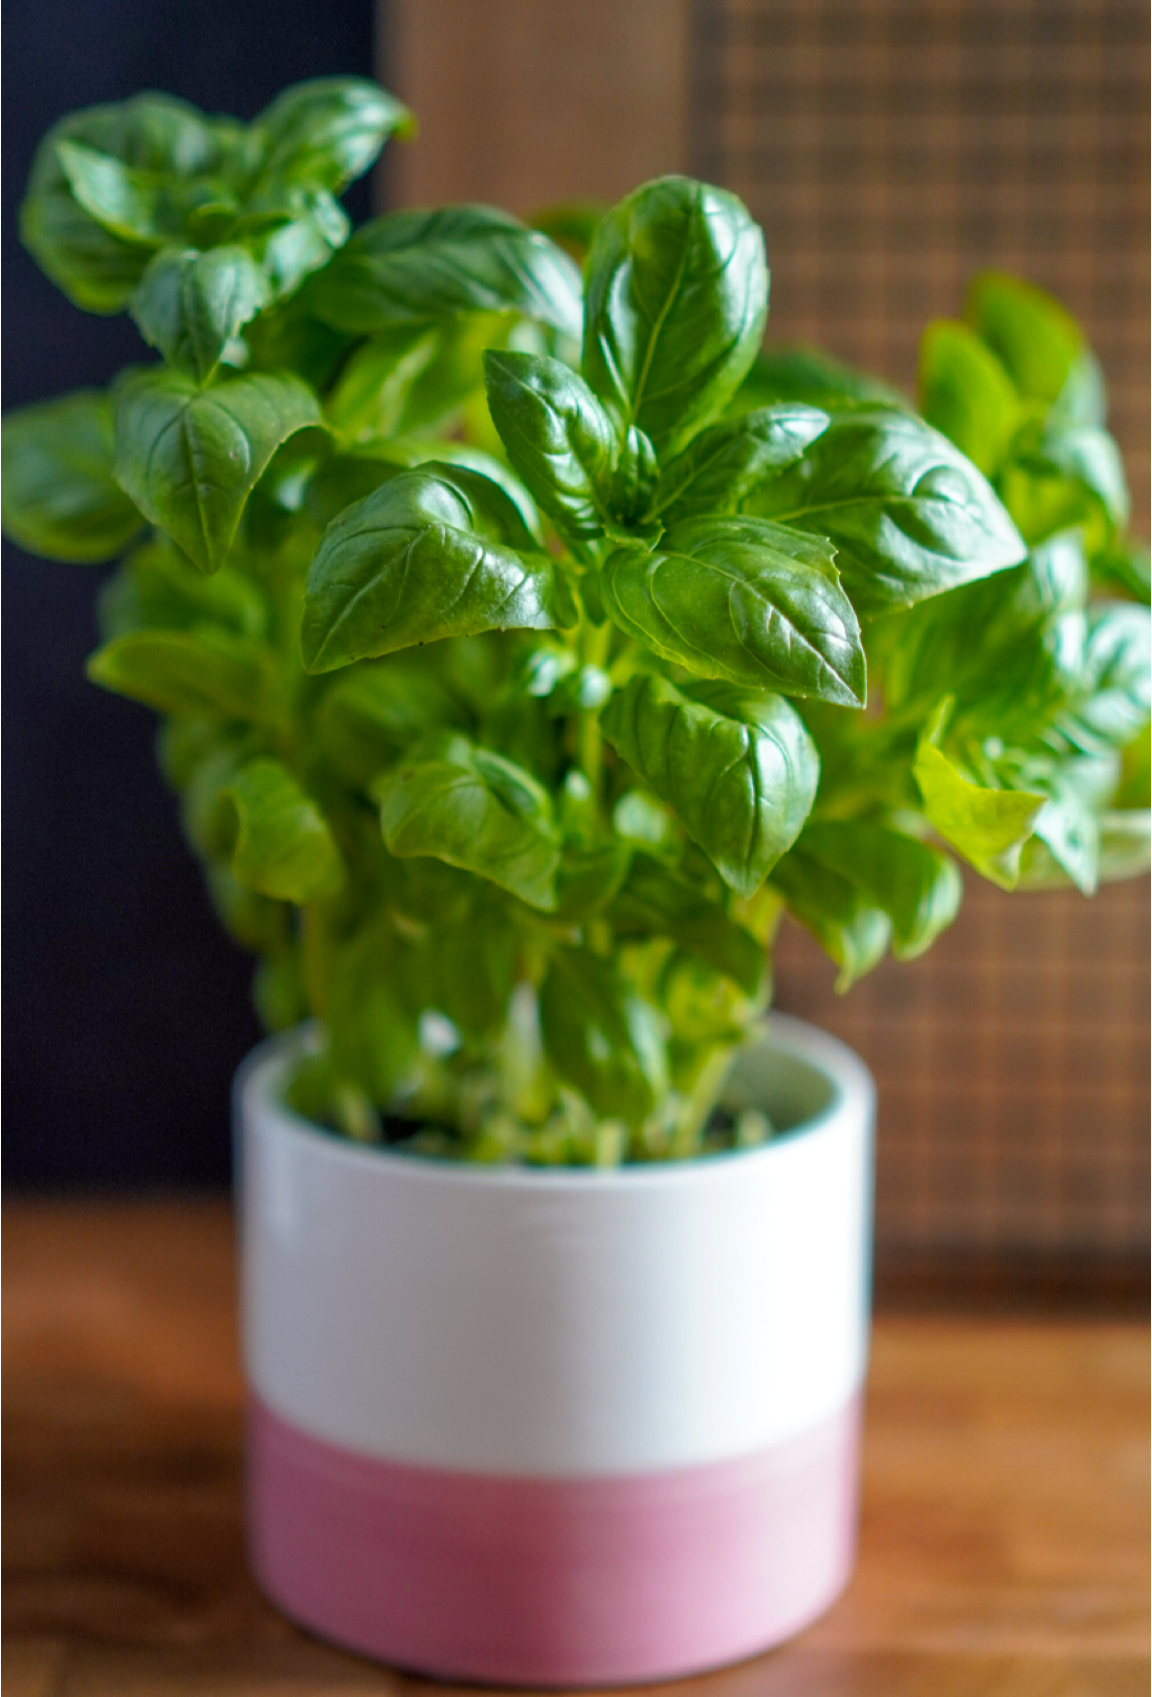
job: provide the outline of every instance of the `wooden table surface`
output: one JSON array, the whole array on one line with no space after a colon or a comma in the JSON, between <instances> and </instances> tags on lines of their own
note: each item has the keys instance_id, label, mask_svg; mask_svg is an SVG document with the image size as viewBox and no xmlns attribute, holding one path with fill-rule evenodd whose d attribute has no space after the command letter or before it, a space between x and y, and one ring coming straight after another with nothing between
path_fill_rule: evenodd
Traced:
<instances>
[{"instance_id":1,"label":"wooden table surface","mask_svg":"<svg viewBox=\"0 0 1152 1697\"><path fill-rule=\"evenodd\" d=\"M4 1211L6 1607L3 1697L370 1697L432 1697L438 1687L326 1648L286 1623L261 1599L244 1568L240 1512L241 1389L234 1324L234 1263L230 1214L217 1203L84 1205L20 1203ZM1147 1335L1134 1323L884 1315L877 1322L869 1392L860 1565L849 1591L823 1620L785 1648L721 1673L657 1689L693 1697L1145 1697L1147 1690Z\"/></svg>"}]
</instances>

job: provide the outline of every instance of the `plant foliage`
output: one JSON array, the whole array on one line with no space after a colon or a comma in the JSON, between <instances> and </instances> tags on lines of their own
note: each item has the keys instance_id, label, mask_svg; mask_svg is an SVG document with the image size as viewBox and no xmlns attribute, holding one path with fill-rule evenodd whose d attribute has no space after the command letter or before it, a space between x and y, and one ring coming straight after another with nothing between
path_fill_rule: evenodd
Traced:
<instances>
[{"instance_id":1,"label":"plant foliage","mask_svg":"<svg viewBox=\"0 0 1152 1697\"><path fill-rule=\"evenodd\" d=\"M410 116L375 84L338 78L291 88L248 126L153 93L67 117L42 142L22 215L25 244L74 302L95 312L129 311L159 359L125 372L106 395L86 390L15 413L5 423L4 524L18 544L55 560L121 561L104 586L92 680L161 712L160 756L223 924L259 958L254 994L270 1028L312 1018L318 1035L291 1087L301 1110L366 1139L397 1113L418 1124L411 1148L479 1160L590 1164L691 1155L718 1144L710 1116L724 1069L767 1005L771 938L785 912L810 930L849 984L885 955L917 956L955 918L963 891L956 857L1002 887L1095 886L1147 862L1148 554L1126 536L1128 500L1098 368L1073 319L1032 286L992 273L974 282L964 321L931 324L922 343L920 412L895 390L808 350L763 351L769 282L762 234L734 195L679 176L643 185L614 208L559 208L530 227L485 206L391 213L352 231L337 196Z\"/></svg>"}]
</instances>

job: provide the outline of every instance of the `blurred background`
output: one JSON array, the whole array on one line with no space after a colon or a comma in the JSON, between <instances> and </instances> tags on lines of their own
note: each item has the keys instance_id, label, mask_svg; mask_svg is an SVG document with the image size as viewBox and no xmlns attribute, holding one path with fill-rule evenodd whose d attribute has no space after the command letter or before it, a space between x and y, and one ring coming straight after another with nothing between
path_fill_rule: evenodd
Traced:
<instances>
[{"instance_id":1,"label":"blurred background","mask_svg":"<svg viewBox=\"0 0 1152 1697\"><path fill-rule=\"evenodd\" d=\"M773 273L771 339L813 341L910 389L923 324L959 311L968 275L993 264L1054 290L1085 324L1110 380L1113 427L1126 453L1137 532L1148 531L1148 10L1144 0L390 0L278 6L271 0L119 0L113 28L102 0L9 0L4 182L6 407L107 378L140 347L129 321L81 316L40 275L16 242L17 205L37 137L64 111L152 86L249 118L286 82L330 72L377 74L419 113L421 138L387 156L374 190L381 206L480 198L523 212L572 196L616 197L647 176L683 168L736 190L765 227ZM1089 903L1077 895L1007 896L973 877L959 923L918 963L884 967L839 1000L831 967L798 929L785 930L777 957L777 1004L843 1035L873 1067L881 1090L876 1265L882 1290L969 1299L976 1292L1129 1302L1147 1288L1148 1104L1148 882L1113 886ZM227 1182L229 1076L256 1036L246 961L218 932L152 761L150 716L84 684L98 571L32 562L6 545L7 1181L11 1189L171 1188ZM364 216L371 187L359 185L349 205Z\"/></svg>"}]
</instances>

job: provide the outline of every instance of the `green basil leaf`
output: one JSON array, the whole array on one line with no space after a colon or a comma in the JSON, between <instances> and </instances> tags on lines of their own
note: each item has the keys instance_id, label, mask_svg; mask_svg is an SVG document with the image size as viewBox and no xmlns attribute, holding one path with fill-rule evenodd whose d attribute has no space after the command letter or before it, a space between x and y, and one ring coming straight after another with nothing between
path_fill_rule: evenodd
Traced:
<instances>
[{"instance_id":1,"label":"green basil leaf","mask_svg":"<svg viewBox=\"0 0 1152 1697\"><path fill-rule=\"evenodd\" d=\"M111 404L105 395L96 390L84 390L8 414L3 423L3 482L0 508L5 532L21 547L48 558L73 562L100 562L117 555L143 527L143 519L112 477L114 446Z\"/></svg>"},{"instance_id":2,"label":"green basil leaf","mask_svg":"<svg viewBox=\"0 0 1152 1697\"><path fill-rule=\"evenodd\" d=\"M582 949L560 948L554 952L540 995L540 1014L545 1053L558 1075L581 1091L598 1114L638 1125L655 1107L667 1089L667 1065L663 1035L656 1012L640 999L611 964Z\"/></svg>"},{"instance_id":3,"label":"green basil leaf","mask_svg":"<svg viewBox=\"0 0 1152 1697\"><path fill-rule=\"evenodd\" d=\"M373 1102L385 1107L391 1104L397 1091L409 1083L419 1065L421 1053L417 1020L402 994L398 970L398 945L392 925L378 920L363 926L334 951L327 983L325 1027L337 1076L362 1088Z\"/></svg>"},{"instance_id":4,"label":"green basil leaf","mask_svg":"<svg viewBox=\"0 0 1152 1697\"><path fill-rule=\"evenodd\" d=\"M694 673L794 695L812 696L850 706L863 705L866 693L865 661L855 612L840 584L830 543L759 519L721 517L686 521L669 531L654 554L634 546L616 550L605 563L600 579L605 609L616 624L660 655Z\"/></svg>"},{"instance_id":5,"label":"green basil leaf","mask_svg":"<svg viewBox=\"0 0 1152 1697\"><path fill-rule=\"evenodd\" d=\"M724 909L646 852L634 853L627 879L607 910L610 920L621 932L668 937L740 987L749 996L755 996L763 986L766 969L766 952L753 935L726 915Z\"/></svg>"},{"instance_id":6,"label":"green basil leaf","mask_svg":"<svg viewBox=\"0 0 1152 1697\"><path fill-rule=\"evenodd\" d=\"M288 921L290 909L281 901L272 899L241 883L227 865L215 862L205 866L206 882L214 910L228 933L245 948L254 951L268 951L280 955L291 943Z\"/></svg>"},{"instance_id":7,"label":"green basil leaf","mask_svg":"<svg viewBox=\"0 0 1152 1697\"><path fill-rule=\"evenodd\" d=\"M307 306L314 315L340 329L370 335L397 324L422 324L475 312L509 313L534 319L575 337L581 327L580 276L571 260L547 238L504 213L482 206L462 205L427 211L402 211L373 220L361 227L328 267L307 287Z\"/></svg>"},{"instance_id":8,"label":"green basil leaf","mask_svg":"<svg viewBox=\"0 0 1152 1697\"><path fill-rule=\"evenodd\" d=\"M555 907L555 877L561 855L548 793L523 769L461 736L450 736L417 750L380 782L381 823L388 852L399 857L431 856L489 879L533 907L547 911Z\"/></svg>"},{"instance_id":9,"label":"green basil leaf","mask_svg":"<svg viewBox=\"0 0 1152 1697\"><path fill-rule=\"evenodd\" d=\"M210 579L198 572L176 548L153 541L135 550L101 592L99 603L100 627L106 639L148 629L192 630L205 623L222 626L241 636L256 637L266 635L271 606L255 582L228 565Z\"/></svg>"},{"instance_id":10,"label":"green basil leaf","mask_svg":"<svg viewBox=\"0 0 1152 1697\"><path fill-rule=\"evenodd\" d=\"M820 946L840 968L835 987L838 993L845 993L853 983L880 963L893 932L889 916L877 906L851 881L795 848L779 862L772 875L771 884L783 895L793 916L812 934Z\"/></svg>"},{"instance_id":11,"label":"green basil leaf","mask_svg":"<svg viewBox=\"0 0 1152 1697\"><path fill-rule=\"evenodd\" d=\"M522 522L511 501L494 484L487 484L483 507L477 486L488 483L477 474L458 478L450 466L401 474L343 512L328 528L310 569L306 588L301 638L306 669L317 672L446 637L513 628L551 629L558 613L556 575L546 555L518 553L490 539L489 515L500 500L507 523Z\"/></svg>"},{"instance_id":12,"label":"green basil leaf","mask_svg":"<svg viewBox=\"0 0 1152 1697\"><path fill-rule=\"evenodd\" d=\"M704 430L661 474L653 510L670 523L697 514L734 512L754 487L772 473L797 460L830 423L829 413L803 404L789 404L762 408Z\"/></svg>"},{"instance_id":13,"label":"green basil leaf","mask_svg":"<svg viewBox=\"0 0 1152 1697\"><path fill-rule=\"evenodd\" d=\"M910 414L870 409L840 413L797 462L760 487L749 500L747 510L831 540L844 586L858 612L873 613L913 603L1019 563L1027 551L1010 518L981 473L941 435Z\"/></svg>"},{"instance_id":14,"label":"green basil leaf","mask_svg":"<svg viewBox=\"0 0 1152 1697\"><path fill-rule=\"evenodd\" d=\"M343 367L338 382L326 402L326 413L333 427L350 444L394 434L413 386L435 358L441 345L437 329L419 325L401 325L383 331L359 347Z\"/></svg>"},{"instance_id":15,"label":"green basil leaf","mask_svg":"<svg viewBox=\"0 0 1152 1697\"><path fill-rule=\"evenodd\" d=\"M847 406L893 406L904 411L911 410L907 397L882 381L852 368L813 348L794 346L764 349L758 356L729 409L731 413L739 414L772 404L803 403L825 410L833 410Z\"/></svg>"},{"instance_id":16,"label":"green basil leaf","mask_svg":"<svg viewBox=\"0 0 1152 1697\"><path fill-rule=\"evenodd\" d=\"M617 894L628 872L631 855L629 846L610 837L588 842L568 842L564 844L557 879L556 917L564 922L577 923L604 909Z\"/></svg>"},{"instance_id":17,"label":"green basil leaf","mask_svg":"<svg viewBox=\"0 0 1152 1697\"><path fill-rule=\"evenodd\" d=\"M1060 784L1058 774L1052 782L1040 786L1051 793L1033 823L1034 838L1042 841L1076 887L1086 896L1093 895L1098 885L1100 853L1100 834L1097 816L1087 801L1073 786Z\"/></svg>"},{"instance_id":18,"label":"green basil leaf","mask_svg":"<svg viewBox=\"0 0 1152 1697\"><path fill-rule=\"evenodd\" d=\"M226 150L220 128L187 103L167 96L145 93L123 103L96 106L69 115L52 128L38 146L21 215L21 238L46 273L77 305L99 313L122 311L152 255L152 247L143 243L121 238L98 222L78 203L57 151L61 142L77 144L119 161L130 170L181 180L222 169Z\"/></svg>"},{"instance_id":19,"label":"green basil leaf","mask_svg":"<svg viewBox=\"0 0 1152 1697\"><path fill-rule=\"evenodd\" d=\"M935 828L980 874L1005 889L1013 889L1018 874L1021 852L1048 797L1034 792L988 788L970 781L937 744L945 726L950 703L945 702L919 741L912 771L924 801L925 814Z\"/></svg>"},{"instance_id":20,"label":"green basil leaf","mask_svg":"<svg viewBox=\"0 0 1152 1697\"><path fill-rule=\"evenodd\" d=\"M820 768L816 748L795 711L780 696L758 696L723 685L710 701L694 700L661 678L646 675L633 677L611 700L600 717L605 737L640 777L675 813L692 839L703 849L728 885L744 896L752 895L799 834L814 801Z\"/></svg>"},{"instance_id":21,"label":"green basil leaf","mask_svg":"<svg viewBox=\"0 0 1152 1697\"><path fill-rule=\"evenodd\" d=\"M165 217L165 208L158 183L144 173L130 168L117 159L77 142L62 139L57 146L57 156L78 205L109 232L125 241L156 248L175 231L171 219Z\"/></svg>"},{"instance_id":22,"label":"green basil leaf","mask_svg":"<svg viewBox=\"0 0 1152 1697\"><path fill-rule=\"evenodd\" d=\"M1122 457L1114 439L1107 430L1092 426L1079 426L1068 429L1050 430L1043 439L1038 457L1044 468L1077 482L1098 498L1111 525L1122 530L1128 521L1130 506L1129 495Z\"/></svg>"},{"instance_id":23,"label":"green basil leaf","mask_svg":"<svg viewBox=\"0 0 1152 1697\"><path fill-rule=\"evenodd\" d=\"M290 374L259 373L231 378L203 391L192 379L171 370L134 371L119 388L116 416L116 479L148 519L165 530L202 571L211 573L220 567L234 538L247 499L278 446L298 430L321 423L316 397L301 380Z\"/></svg>"},{"instance_id":24,"label":"green basil leaf","mask_svg":"<svg viewBox=\"0 0 1152 1697\"><path fill-rule=\"evenodd\" d=\"M803 853L856 887L869 904L886 912L892 923L892 948L897 959L912 959L926 951L958 913L963 893L962 879L955 864L946 854L915 838L889 828L860 821L821 821L808 824L798 843Z\"/></svg>"},{"instance_id":25,"label":"green basil leaf","mask_svg":"<svg viewBox=\"0 0 1152 1697\"><path fill-rule=\"evenodd\" d=\"M1132 537L1114 541L1091 560L1092 577L1105 588L1122 591L1126 595L1147 606L1152 598L1152 558L1147 547Z\"/></svg>"},{"instance_id":26,"label":"green basil leaf","mask_svg":"<svg viewBox=\"0 0 1152 1697\"><path fill-rule=\"evenodd\" d=\"M200 626L194 631L159 630L134 632L118 637L98 650L87 660L86 673L94 683L164 712L204 717L266 721L270 716L271 685L266 652L250 640L221 629Z\"/></svg>"},{"instance_id":27,"label":"green basil leaf","mask_svg":"<svg viewBox=\"0 0 1152 1697\"><path fill-rule=\"evenodd\" d=\"M987 476L996 473L1022 417L1019 396L1007 372L991 349L966 325L939 319L928 326L921 341L919 365L920 408L926 421L943 434Z\"/></svg>"},{"instance_id":28,"label":"green basil leaf","mask_svg":"<svg viewBox=\"0 0 1152 1697\"><path fill-rule=\"evenodd\" d=\"M1145 608L1130 604L1112 604L1093 609L1089 614L1079 685L1079 698L1057 724L1075 745L1089 751L1124 746L1137 736L1148 721L1152 705L1150 670L1152 663L1149 613Z\"/></svg>"},{"instance_id":29,"label":"green basil leaf","mask_svg":"<svg viewBox=\"0 0 1152 1697\"><path fill-rule=\"evenodd\" d=\"M966 309L968 321L1001 362L1022 395L1052 403L1060 396L1084 345L1081 330L1065 309L1054 299L1035 286L1005 274L988 271L976 277L970 286Z\"/></svg>"},{"instance_id":30,"label":"green basil leaf","mask_svg":"<svg viewBox=\"0 0 1152 1697\"><path fill-rule=\"evenodd\" d=\"M389 135L408 135L414 132L414 121L409 111L377 84L364 78L330 77L304 81L285 90L255 119L253 128L262 151L262 175L305 181L337 194L369 168Z\"/></svg>"},{"instance_id":31,"label":"green basil leaf","mask_svg":"<svg viewBox=\"0 0 1152 1697\"><path fill-rule=\"evenodd\" d=\"M248 250L238 246L222 246L203 252L192 250L163 250L151 261L133 295L130 310L145 340L160 351L167 363L206 384L216 372L227 345L269 300L269 289L263 274Z\"/></svg>"},{"instance_id":32,"label":"green basil leaf","mask_svg":"<svg viewBox=\"0 0 1152 1697\"><path fill-rule=\"evenodd\" d=\"M471 907L464 922L431 927L425 944L429 958L431 1003L468 1036L480 1039L498 1034L505 1021L515 980L516 963L516 939L504 913L485 898Z\"/></svg>"},{"instance_id":33,"label":"green basil leaf","mask_svg":"<svg viewBox=\"0 0 1152 1697\"><path fill-rule=\"evenodd\" d=\"M650 439L661 457L676 454L704 426L719 416L749 371L763 339L769 284L762 233L736 196L685 177L669 176L641 186L605 216L597 228L587 263L587 305L581 370L586 380L624 425L636 424Z\"/></svg>"},{"instance_id":34,"label":"green basil leaf","mask_svg":"<svg viewBox=\"0 0 1152 1697\"><path fill-rule=\"evenodd\" d=\"M317 727L324 754L345 781L363 787L423 735L437 727L463 728L468 717L454 693L419 659L402 653L382 663L358 666L341 675L327 691L318 712Z\"/></svg>"},{"instance_id":35,"label":"green basil leaf","mask_svg":"<svg viewBox=\"0 0 1152 1697\"><path fill-rule=\"evenodd\" d=\"M1152 861L1152 814L1147 809L1105 811L1097 820L1098 838L1098 883L1124 880L1146 873ZM1072 887L1076 881L1047 843L1037 835L1030 839L1023 852L1018 887L1027 890L1046 890Z\"/></svg>"},{"instance_id":36,"label":"green basil leaf","mask_svg":"<svg viewBox=\"0 0 1152 1697\"><path fill-rule=\"evenodd\" d=\"M240 768L224 792L235 808L237 827L230 868L240 883L269 897L300 904L335 895L345 879L342 859L322 814L281 762L263 757Z\"/></svg>"},{"instance_id":37,"label":"green basil leaf","mask_svg":"<svg viewBox=\"0 0 1152 1697\"><path fill-rule=\"evenodd\" d=\"M612 520L608 505L617 447L612 420L583 380L559 361L516 352L490 351L483 356L489 409L512 463L542 508L547 511L566 536L576 539L598 537Z\"/></svg>"}]
</instances>

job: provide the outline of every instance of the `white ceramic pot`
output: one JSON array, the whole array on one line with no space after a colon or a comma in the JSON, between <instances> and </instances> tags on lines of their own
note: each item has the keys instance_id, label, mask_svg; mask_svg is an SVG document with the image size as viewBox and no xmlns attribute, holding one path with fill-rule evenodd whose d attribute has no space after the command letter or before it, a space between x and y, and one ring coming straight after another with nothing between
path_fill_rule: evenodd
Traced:
<instances>
[{"instance_id":1,"label":"white ceramic pot","mask_svg":"<svg viewBox=\"0 0 1152 1697\"><path fill-rule=\"evenodd\" d=\"M867 1352L873 1086L860 1060L829 1036L777 1014L764 1041L741 1058L734 1079L786 1131L764 1147L682 1163L603 1170L464 1167L349 1143L298 1119L279 1101L285 1049L266 1045L241 1073L244 1347L250 1391L248 1510L252 1562L263 1589L288 1615L324 1637L387 1662L451 1679L543 1685L607 1684L684 1675L750 1655L784 1639L818 1616L844 1587L854 1555L860 1396Z\"/></svg>"}]
</instances>

